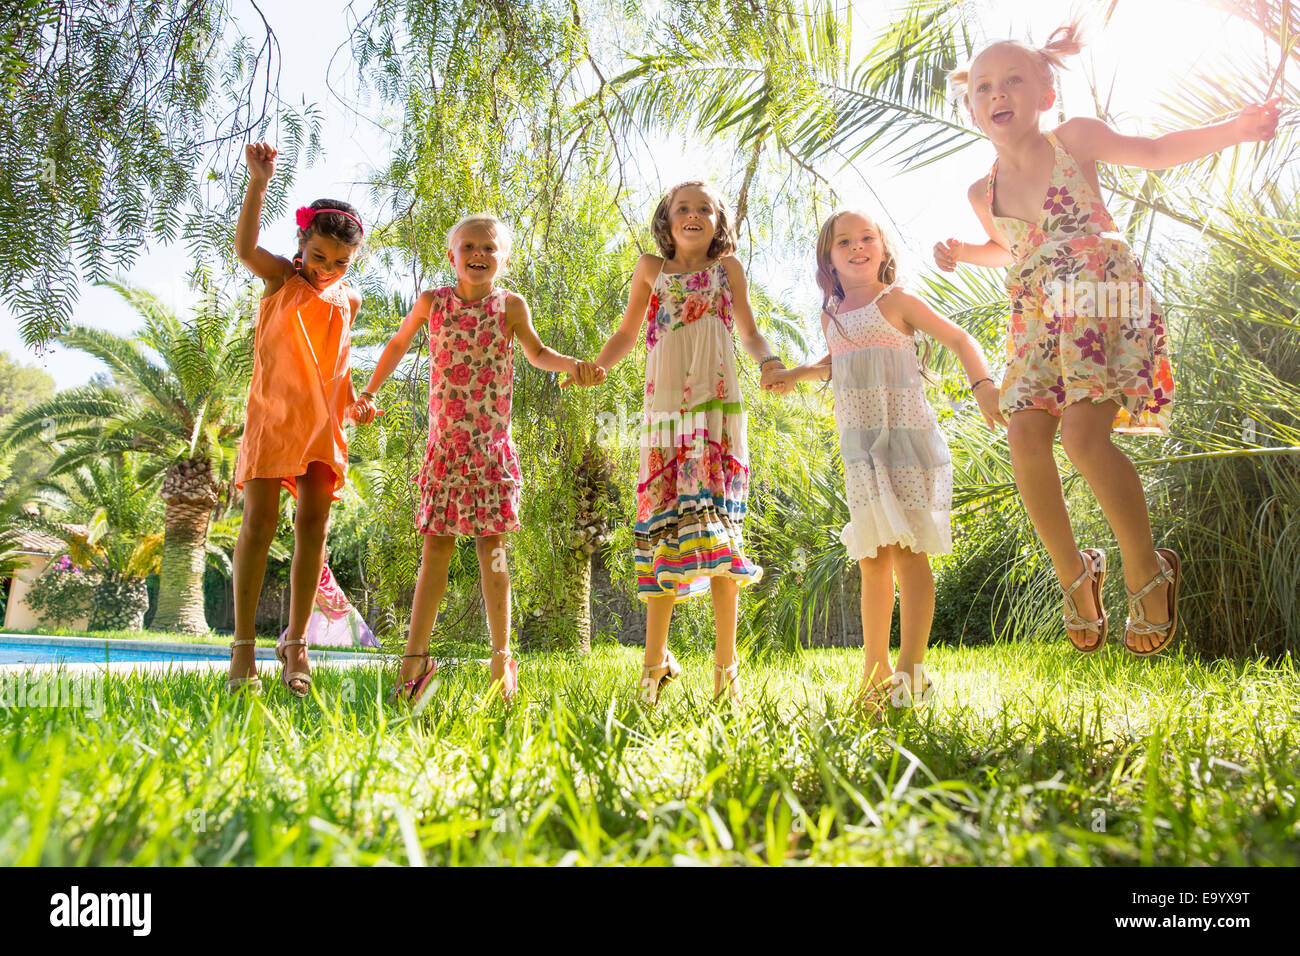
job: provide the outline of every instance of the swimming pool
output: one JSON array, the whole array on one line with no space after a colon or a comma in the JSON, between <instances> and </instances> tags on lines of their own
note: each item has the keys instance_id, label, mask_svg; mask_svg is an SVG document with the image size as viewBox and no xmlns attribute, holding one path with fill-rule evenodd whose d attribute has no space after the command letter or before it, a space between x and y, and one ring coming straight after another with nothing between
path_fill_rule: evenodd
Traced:
<instances>
[{"instance_id":1,"label":"swimming pool","mask_svg":"<svg viewBox=\"0 0 1300 956\"><path fill-rule=\"evenodd\" d=\"M85 638L49 638L0 635L0 665L63 664L200 663L225 664L229 659L229 648L224 645L187 644L183 643ZM329 652L311 649L308 660L334 663L379 662L383 660L383 655ZM274 648L256 648L257 660L274 660Z\"/></svg>"}]
</instances>

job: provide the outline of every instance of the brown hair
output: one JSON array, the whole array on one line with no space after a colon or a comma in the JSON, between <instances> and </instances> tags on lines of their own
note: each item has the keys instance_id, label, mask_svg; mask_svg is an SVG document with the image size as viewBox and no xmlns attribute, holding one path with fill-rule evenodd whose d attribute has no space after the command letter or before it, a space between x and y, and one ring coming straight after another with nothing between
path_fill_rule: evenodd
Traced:
<instances>
[{"instance_id":1,"label":"brown hair","mask_svg":"<svg viewBox=\"0 0 1300 956\"><path fill-rule=\"evenodd\" d=\"M706 193L717 209L718 215L717 229L706 253L710 259L717 259L734 253L738 246L737 238L729 217L726 204L720 194L707 182L696 180L679 183L670 189L659 202L652 216L651 233L659 252L666 260L675 257L676 247L671 235L669 220L669 211L675 194L685 187L697 187Z\"/></svg>"},{"instance_id":2,"label":"brown hair","mask_svg":"<svg viewBox=\"0 0 1300 956\"><path fill-rule=\"evenodd\" d=\"M998 47L1009 46L1020 50L1030 57L1041 81L1045 86L1054 87L1057 71L1064 67L1066 57L1078 54L1083 48L1081 23L1074 21L1054 30L1043 47L1035 48L1017 40L1004 40L987 45L962 68L951 72L948 77L949 88L954 97L960 96L963 102L967 102L970 72L978 58L988 51Z\"/></svg>"},{"instance_id":3,"label":"brown hair","mask_svg":"<svg viewBox=\"0 0 1300 956\"><path fill-rule=\"evenodd\" d=\"M360 224L361 217L357 208L344 201L331 199L317 199L306 208L317 210L338 210L329 212L321 212L314 216L306 229L297 229L299 248L290 258L298 268L301 264L303 247L313 236L318 235L337 241L354 249L362 245L364 237L363 228ZM354 216L355 221L347 217ZM340 212L349 214L342 216Z\"/></svg>"},{"instance_id":4,"label":"brown hair","mask_svg":"<svg viewBox=\"0 0 1300 956\"><path fill-rule=\"evenodd\" d=\"M896 282L898 277L898 261L897 244L891 232L883 228L875 218L860 210L842 209L832 214L823 224L818 235L815 251L817 269L816 280L823 293L822 309L840 330L842 334L847 334L836 315L831 309L832 301L843 302L845 292L831 263L831 249L836 221L845 215L856 214L867 220L874 228L880 240L884 256L878 268L877 279L887 286ZM928 337L923 337L924 341L920 351L921 374L929 380L928 365L932 349L932 345Z\"/></svg>"}]
</instances>

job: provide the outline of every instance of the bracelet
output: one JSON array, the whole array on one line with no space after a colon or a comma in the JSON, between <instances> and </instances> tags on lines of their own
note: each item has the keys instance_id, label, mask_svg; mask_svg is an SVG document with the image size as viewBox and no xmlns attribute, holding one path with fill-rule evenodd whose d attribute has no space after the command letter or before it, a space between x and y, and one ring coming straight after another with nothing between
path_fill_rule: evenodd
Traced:
<instances>
[{"instance_id":1,"label":"bracelet","mask_svg":"<svg viewBox=\"0 0 1300 956\"><path fill-rule=\"evenodd\" d=\"M781 362L782 361L777 355L770 355L759 361L758 366L760 372L766 364L773 361Z\"/></svg>"},{"instance_id":2,"label":"bracelet","mask_svg":"<svg viewBox=\"0 0 1300 956\"><path fill-rule=\"evenodd\" d=\"M374 393L367 391L362 391L359 396L361 398L367 398L373 401L376 397Z\"/></svg>"},{"instance_id":3,"label":"bracelet","mask_svg":"<svg viewBox=\"0 0 1300 956\"><path fill-rule=\"evenodd\" d=\"M970 384L969 389L972 395L978 387L978 386L985 382L992 384L995 384L992 378L987 377L985 378L981 378Z\"/></svg>"}]
</instances>

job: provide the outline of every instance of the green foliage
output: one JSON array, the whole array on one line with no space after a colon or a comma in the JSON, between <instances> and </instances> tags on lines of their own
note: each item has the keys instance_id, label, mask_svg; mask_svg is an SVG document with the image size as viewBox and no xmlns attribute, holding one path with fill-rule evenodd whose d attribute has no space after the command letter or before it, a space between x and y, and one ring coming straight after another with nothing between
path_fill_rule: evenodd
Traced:
<instances>
[{"instance_id":1,"label":"green foliage","mask_svg":"<svg viewBox=\"0 0 1300 956\"><path fill-rule=\"evenodd\" d=\"M50 563L32 584L25 597L25 602L45 627L65 626L83 618L88 618L94 606L98 575L82 571L74 566L66 555L65 556Z\"/></svg>"},{"instance_id":2,"label":"green foliage","mask_svg":"<svg viewBox=\"0 0 1300 956\"><path fill-rule=\"evenodd\" d=\"M270 123L279 120L282 167L291 171L303 146L313 147L318 120L280 108L270 71L278 71L278 48L268 28L263 44L256 48L234 27L226 0L198 0L180 5L170 0L123 3L41 3L25 0L0 25L0 106L7 121L0 126L0 265L4 305L14 310L27 343L43 344L67 328L82 276L99 282L134 263L147 242L186 238L201 259L221 250L219 221L230 231L241 185L230 173L245 138L264 136ZM289 175L274 182L268 208L281 209Z\"/></svg>"}]
</instances>

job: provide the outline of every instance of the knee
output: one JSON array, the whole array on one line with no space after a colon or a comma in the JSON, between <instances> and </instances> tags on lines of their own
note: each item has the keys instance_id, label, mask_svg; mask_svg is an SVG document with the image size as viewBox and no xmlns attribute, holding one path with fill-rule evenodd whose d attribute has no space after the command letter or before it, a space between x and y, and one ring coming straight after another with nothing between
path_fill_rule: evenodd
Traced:
<instances>
[{"instance_id":1,"label":"knee","mask_svg":"<svg viewBox=\"0 0 1300 956\"><path fill-rule=\"evenodd\" d=\"M1073 464L1080 469L1095 460L1105 452L1111 445L1109 429L1096 427L1093 423L1067 420L1062 422L1061 435L1062 446Z\"/></svg>"},{"instance_id":2,"label":"knee","mask_svg":"<svg viewBox=\"0 0 1300 956\"><path fill-rule=\"evenodd\" d=\"M328 530L329 512L329 507L319 508L300 506L295 517L295 538L300 541L304 540L313 541L317 539L324 540Z\"/></svg>"},{"instance_id":3,"label":"knee","mask_svg":"<svg viewBox=\"0 0 1300 956\"><path fill-rule=\"evenodd\" d=\"M251 513L246 509L241 521L239 535L239 540L256 549L267 550L274 539L278 523L278 515L274 513L265 514Z\"/></svg>"},{"instance_id":4,"label":"knee","mask_svg":"<svg viewBox=\"0 0 1300 956\"><path fill-rule=\"evenodd\" d=\"M432 535L425 535L423 550L426 558L444 560L449 560L455 548L455 537L447 535Z\"/></svg>"},{"instance_id":5,"label":"knee","mask_svg":"<svg viewBox=\"0 0 1300 956\"><path fill-rule=\"evenodd\" d=\"M1023 457L1029 455L1038 454L1050 449L1052 434L1027 418L1024 414L1013 414L1008 421L1007 435L1008 447L1013 457Z\"/></svg>"}]
</instances>

